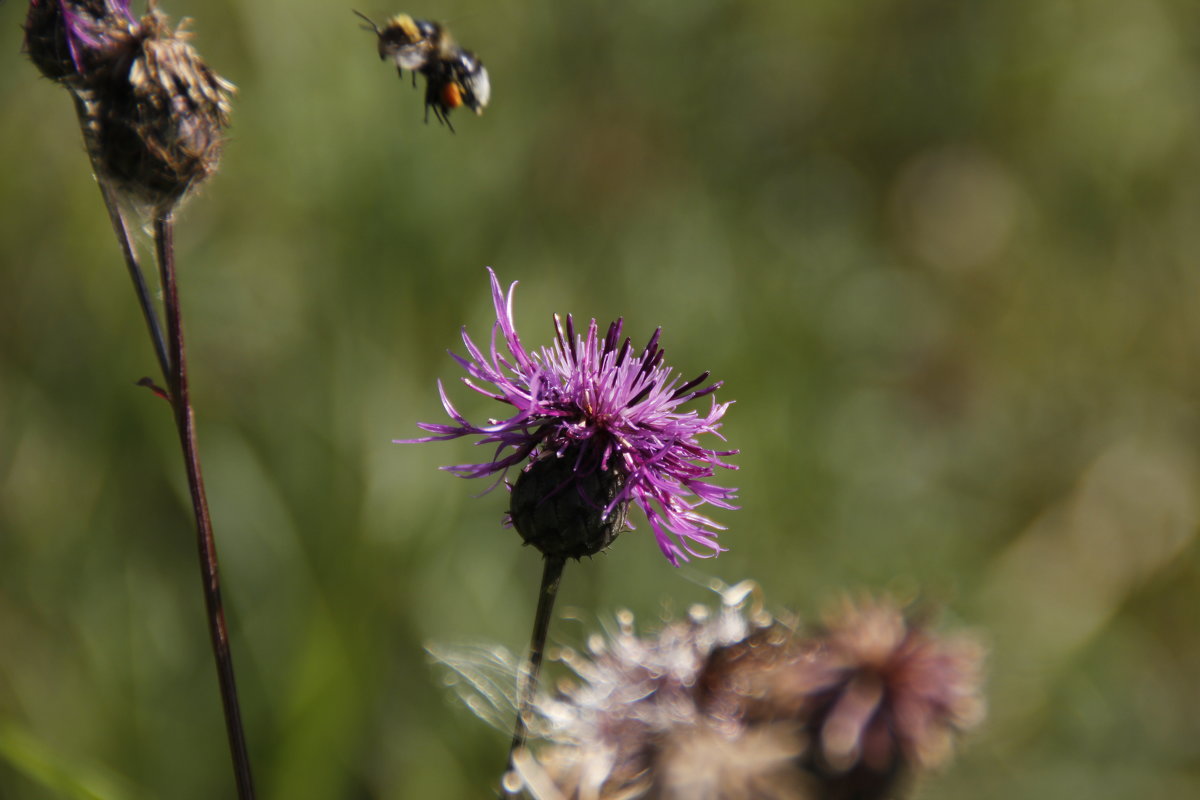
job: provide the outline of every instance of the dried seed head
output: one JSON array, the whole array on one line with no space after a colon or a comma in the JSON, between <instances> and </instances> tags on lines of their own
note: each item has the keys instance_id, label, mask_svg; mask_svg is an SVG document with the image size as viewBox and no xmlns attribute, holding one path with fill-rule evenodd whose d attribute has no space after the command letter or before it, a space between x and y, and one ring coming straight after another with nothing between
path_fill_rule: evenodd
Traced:
<instances>
[{"instance_id":1,"label":"dried seed head","mask_svg":"<svg viewBox=\"0 0 1200 800\"><path fill-rule=\"evenodd\" d=\"M172 31L167 18L153 5L134 30L90 76L88 106L91 125L91 139L100 168L119 190L156 208L173 205L191 189L217 170L223 141L223 129L229 125L231 85L211 70L189 43L184 23Z\"/></svg>"},{"instance_id":2,"label":"dried seed head","mask_svg":"<svg viewBox=\"0 0 1200 800\"><path fill-rule=\"evenodd\" d=\"M561 797L606 800L761 797L770 800L879 800L901 796L901 780L913 770L937 765L948 755L950 738L981 719L980 671L981 649L973 640L937 637L886 600L847 604L817 636L801 636L789 625L743 612L743 601L733 602L734 590L728 590L723 608L711 616L694 612L688 620L669 624L655 637L637 637L627 614L616 635L592 642L588 658L570 653L564 658L581 682L539 702L540 731L548 746L514 760L515 774L508 777L536 800Z\"/></svg>"},{"instance_id":3,"label":"dried seed head","mask_svg":"<svg viewBox=\"0 0 1200 800\"><path fill-rule=\"evenodd\" d=\"M732 736L705 725L674 728L663 739L657 753L657 762L652 769L653 782L647 797L675 800L754 798L758 800L804 800L817 797L814 780L797 767L797 760L804 750L805 741L793 725L777 724L744 729Z\"/></svg>"},{"instance_id":4,"label":"dried seed head","mask_svg":"<svg viewBox=\"0 0 1200 800\"><path fill-rule=\"evenodd\" d=\"M519 780L536 800L553 797L614 799L619 798L726 798L759 797L770 800L807 798L809 780L799 767L804 745L801 728L789 720L751 727L741 717L741 704L723 696L739 681L714 681L711 671L726 664L717 655L748 641L757 641L776 626L768 617L743 613L744 592L728 591L724 606L715 615L697 607L686 619L670 623L654 638L634 634L632 614L618 615L619 630L607 639L594 637L587 657L568 652L563 659L581 678L579 685L563 688L556 697L544 698L537 707L544 723L539 729L551 746L515 762Z\"/></svg>"},{"instance_id":5,"label":"dried seed head","mask_svg":"<svg viewBox=\"0 0 1200 800\"><path fill-rule=\"evenodd\" d=\"M38 68L47 78L79 89L88 72L118 41L127 36L135 21L128 9L129 0L31 0L25 20L23 49Z\"/></svg>"},{"instance_id":6,"label":"dried seed head","mask_svg":"<svg viewBox=\"0 0 1200 800\"><path fill-rule=\"evenodd\" d=\"M902 610L888 600L866 599L857 603L847 600L827 619L825 631L793 649L786 662L755 677L757 704L752 713L761 717L785 714L802 721L812 743L805 765L824 782L823 795L831 798L884 797L913 770L940 766L950 757L954 735L975 726L983 717L984 706L981 693L983 649L973 637L941 637L905 616Z\"/></svg>"},{"instance_id":7,"label":"dried seed head","mask_svg":"<svg viewBox=\"0 0 1200 800\"><path fill-rule=\"evenodd\" d=\"M579 559L597 554L611 545L624 527L628 503L619 503L606 515L606 510L623 488L624 478L615 468L604 469L598 464L582 471L578 462L582 452L578 446L559 456L550 456L532 463L521 473L512 490L510 512L512 523L525 541L547 556Z\"/></svg>"}]
</instances>

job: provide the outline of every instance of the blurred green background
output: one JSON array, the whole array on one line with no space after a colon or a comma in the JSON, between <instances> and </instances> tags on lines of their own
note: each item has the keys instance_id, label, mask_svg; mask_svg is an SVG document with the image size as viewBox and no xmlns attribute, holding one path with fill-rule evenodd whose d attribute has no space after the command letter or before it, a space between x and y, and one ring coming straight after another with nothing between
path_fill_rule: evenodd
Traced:
<instances>
[{"instance_id":1,"label":"blurred green background","mask_svg":"<svg viewBox=\"0 0 1200 800\"><path fill-rule=\"evenodd\" d=\"M700 585L707 576L760 581L770 603L812 616L837 592L867 588L923 597L944 608L946 626L975 628L990 645L990 718L947 771L923 781L920 798L1200 797L1200 504L1200 110L1200 15L1193 0L862 0L488 2L356 7L378 19L402 10L444 22L487 63L495 93L485 116L454 115L457 134L423 121L421 94L399 80L343 2L163 0L170 15L195 15L196 45L240 90L222 172L183 210L177 236L195 404L260 798L486 797L508 743L452 698L422 649L429 642L493 641L518 651L527 641L540 560L499 525L505 497L435 469L484 456L465 442L399 446L420 421L442 421L436 379L472 418L492 410L455 381L459 325L485 337L492 321L484 264L517 281L517 321L529 346L549 341L551 313L625 320L636 340L662 325L669 361L688 376L709 368L736 402L726 420L743 510L721 514L728 554L674 571L641 525L605 555L566 572L558 638L569 643L624 606L646 624L714 597ZM19 55L24 2L0 5L0 783L0 798L207 799L233 795L178 448L165 404L133 383L155 366L65 95Z\"/></svg>"}]
</instances>

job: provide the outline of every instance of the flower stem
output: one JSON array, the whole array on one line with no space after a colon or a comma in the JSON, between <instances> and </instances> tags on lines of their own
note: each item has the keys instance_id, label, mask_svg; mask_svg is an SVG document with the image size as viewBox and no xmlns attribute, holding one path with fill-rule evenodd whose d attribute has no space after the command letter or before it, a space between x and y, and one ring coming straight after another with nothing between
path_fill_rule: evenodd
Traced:
<instances>
[{"instance_id":1,"label":"flower stem","mask_svg":"<svg viewBox=\"0 0 1200 800\"><path fill-rule=\"evenodd\" d=\"M509 754L509 769L513 767L512 758L514 752L523 745L526 739L528 719L531 714L553 609L565 564L565 558L560 556L546 556L531 640L528 662L524 671L514 732Z\"/></svg>"},{"instance_id":2,"label":"flower stem","mask_svg":"<svg viewBox=\"0 0 1200 800\"><path fill-rule=\"evenodd\" d=\"M160 209L155 218L154 237L163 291L169 352L167 361L173 367L164 374L180 438L197 530L201 572L207 613L238 792L238 800L252 800L254 792L250 765L237 695L231 651L221 598L216 546L202 478L193 414L188 395L188 383L180 304L175 272L173 241L173 215L170 209Z\"/></svg>"}]
</instances>

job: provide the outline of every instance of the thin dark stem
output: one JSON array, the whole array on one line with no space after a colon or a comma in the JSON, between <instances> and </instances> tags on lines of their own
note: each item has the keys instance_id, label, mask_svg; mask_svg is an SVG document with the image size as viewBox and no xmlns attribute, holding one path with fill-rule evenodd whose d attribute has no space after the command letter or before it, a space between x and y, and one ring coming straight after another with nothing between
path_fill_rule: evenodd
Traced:
<instances>
[{"instance_id":1,"label":"thin dark stem","mask_svg":"<svg viewBox=\"0 0 1200 800\"><path fill-rule=\"evenodd\" d=\"M188 394L188 382L181 314L175 271L173 245L173 218L170 210L163 210L155 217L154 236L163 290L169 348L169 362L174 368L165 375L181 442L197 530L201 571L208 618L238 792L239 800L252 800L254 793L250 764L237 696L232 657L220 592L217 552L201 472L193 415Z\"/></svg>"},{"instance_id":2,"label":"thin dark stem","mask_svg":"<svg viewBox=\"0 0 1200 800\"><path fill-rule=\"evenodd\" d=\"M116 197L102 176L95 159L86 107L83 100L72 91L72 96L81 129L85 139L100 191L115 235L122 252L155 352L162 374L166 377L170 372L170 363L159 319L134 250L125 220Z\"/></svg>"},{"instance_id":3,"label":"thin dark stem","mask_svg":"<svg viewBox=\"0 0 1200 800\"><path fill-rule=\"evenodd\" d=\"M528 661L522 677L517 717L509 755L509 765L511 769L513 753L526 741L528 719L531 714L553 609L566 560L560 556L546 556L534 624Z\"/></svg>"}]
</instances>

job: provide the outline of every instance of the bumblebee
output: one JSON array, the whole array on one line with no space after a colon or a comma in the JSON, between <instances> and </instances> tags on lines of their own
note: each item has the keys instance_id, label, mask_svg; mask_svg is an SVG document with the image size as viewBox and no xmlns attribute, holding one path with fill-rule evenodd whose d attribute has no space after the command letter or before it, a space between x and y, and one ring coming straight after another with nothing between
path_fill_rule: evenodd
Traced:
<instances>
[{"instance_id":1,"label":"bumblebee","mask_svg":"<svg viewBox=\"0 0 1200 800\"><path fill-rule=\"evenodd\" d=\"M454 131L448 112L463 106L481 115L490 100L490 79L482 61L472 52L459 47L445 27L438 23L416 19L406 14L395 15L380 26L359 11L353 12L369 25L365 28L378 36L378 52L381 60L393 60L401 77L406 69L412 73L414 86L418 72L426 78L425 107L425 123L432 108L436 119Z\"/></svg>"}]
</instances>

